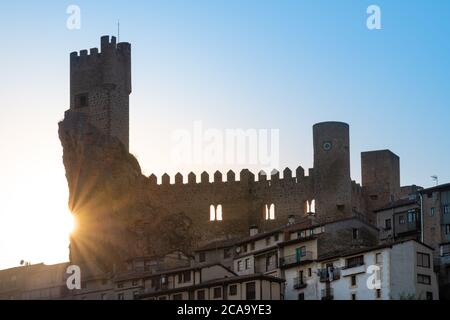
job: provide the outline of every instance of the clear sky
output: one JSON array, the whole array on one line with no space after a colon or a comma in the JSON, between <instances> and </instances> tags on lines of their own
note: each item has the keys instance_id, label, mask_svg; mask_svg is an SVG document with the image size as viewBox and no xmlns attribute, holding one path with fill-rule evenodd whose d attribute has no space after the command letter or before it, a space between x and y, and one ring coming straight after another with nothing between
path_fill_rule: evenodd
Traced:
<instances>
[{"instance_id":1,"label":"clear sky","mask_svg":"<svg viewBox=\"0 0 450 320\"><path fill-rule=\"evenodd\" d=\"M132 43L133 91L131 98L131 152L137 156L145 174L202 172L203 166L176 166L170 161L171 135L177 129L192 129L194 121L201 120L204 127L222 130L233 128L280 129L280 167L312 167L312 125L317 122L331 120L345 121L351 125L352 178L360 182L360 151L389 148L401 157L401 184L433 185L430 175L438 174L440 183L450 182L449 158L450 90L450 1L411 1L351 0L333 1L206 0L176 1L58 1L2 1L0 5L0 98L0 268L15 266L22 260L51 263L68 260L68 232L71 220L67 208L67 189L57 126L69 104L69 52L99 46L100 35L116 33L118 18L121 23L121 40ZM371 3L381 7L382 30L368 30L366 9ZM81 8L81 30L68 30L66 8L73 3ZM203 167L211 173L216 169L224 171L231 167Z\"/></svg>"}]
</instances>

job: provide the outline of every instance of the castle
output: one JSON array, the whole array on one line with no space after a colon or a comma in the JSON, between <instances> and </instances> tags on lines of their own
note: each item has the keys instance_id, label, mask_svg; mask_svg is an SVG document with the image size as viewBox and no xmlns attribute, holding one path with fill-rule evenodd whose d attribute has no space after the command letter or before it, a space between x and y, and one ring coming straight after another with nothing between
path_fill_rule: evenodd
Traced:
<instances>
[{"instance_id":1,"label":"castle","mask_svg":"<svg viewBox=\"0 0 450 320\"><path fill-rule=\"evenodd\" d=\"M138 163L128 152L129 144L129 96L131 92L131 45L127 43L116 43L116 37L103 36L101 40L101 53L97 48L70 53L70 109L66 112L65 119L60 125L60 135L64 150L64 158L70 193L70 207L81 221L85 216L89 224L72 237L71 258L75 257L83 237L93 245L92 236L100 237L98 242L113 247L110 237L120 226L112 220L128 219L126 223L130 238L119 240L132 247L136 241L142 250L130 251L129 255L155 253L148 246L156 241L153 232L169 233L175 230L154 229L155 225L170 226L171 217L181 217L185 224L177 235L180 243L197 245L219 239L246 235L251 226L256 226L261 230L268 230L284 225L292 219L299 221L306 219L312 220L316 223L326 223L354 217L375 225L375 209L401 196L399 157L388 150L363 152L361 156L362 185L352 181L350 174L350 144L348 124L339 122L324 122L313 125L314 166L305 175L305 170L299 166L294 173L288 167L282 171L282 177L278 171L270 172L270 179L264 171L256 175L245 169L240 172L238 180L233 170L223 174L217 170L211 183L208 173L202 173L198 184L194 173L188 174L188 183L183 183L183 177L179 172L175 177L175 183L171 184L168 174L163 175L161 184L157 183L157 176L145 177L141 175ZM108 204L105 193L110 192L112 183L120 192L107 195L118 204ZM188 233L193 237L187 241L183 232ZM101 248L89 250L98 253ZM100 222L93 222L93 217L97 218Z\"/></svg>"}]
</instances>

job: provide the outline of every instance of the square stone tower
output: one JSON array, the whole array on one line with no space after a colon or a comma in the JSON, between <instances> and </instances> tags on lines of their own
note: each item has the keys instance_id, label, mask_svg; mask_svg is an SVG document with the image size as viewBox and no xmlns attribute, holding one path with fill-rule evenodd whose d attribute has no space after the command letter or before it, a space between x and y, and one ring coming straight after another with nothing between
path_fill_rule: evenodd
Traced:
<instances>
[{"instance_id":1,"label":"square stone tower","mask_svg":"<svg viewBox=\"0 0 450 320\"><path fill-rule=\"evenodd\" d=\"M101 52L96 48L91 48L89 54L86 49L79 52L72 52L70 56L70 111L79 112L86 114L90 123L99 129L105 134L116 137L121 141L127 150L129 149L129 96L131 92L131 44L123 42L116 44L116 37L102 36L101 41Z\"/></svg>"},{"instance_id":2,"label":"square stone tower","mask_svg":"<svg viewBox=\"0 0 450 320\"><path fill-rule=\"evenodd\" d=\"M361 152L361 172L363 192L366 199L367 207L368 211L370 212L398 199L400 192L400 158L395 154L389 150L376 150L378 151Z\"/></svg>"}]
</instances>

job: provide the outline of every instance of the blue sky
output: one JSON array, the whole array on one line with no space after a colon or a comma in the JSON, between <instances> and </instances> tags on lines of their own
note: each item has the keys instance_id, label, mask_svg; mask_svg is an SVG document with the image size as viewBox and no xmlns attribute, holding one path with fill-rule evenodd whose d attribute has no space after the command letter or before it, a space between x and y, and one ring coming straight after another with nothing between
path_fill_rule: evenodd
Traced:
<instances>
[{"instance_id":1,"label":"blue sky","mask_svg":"<svg viewBox=\"0 0 450 320\"><path fill-rule=\"evenodd\" d=\"M145 174L201 172L201 167L176 167L169 164L170 133L179 128L191 129L194 121L201 120L205 127L222 129L235 128L280 129L280 167L312 166L312 125L319 121L335 120L347 122L351 128L352 178L360 180L360 151L388 148L401 157L401 184L433 185L430 176L436 174L442 183L450 181L449 158L450 83L447 78L450 73L450 1L381 1L377 0L309 1L230 0L224 1L167 1L17 1L0 4L2 50L0 62L0 146L3 151L0 160L0 261L0 268L16 265L20 259L51 262L67 259L67 237L60 225L67 221L67 189L62 162L62 150L57 133L57 124L68 107L69 52L99 46L100 35L116 33L116 21L121 20L121 40L132 42L133 90L131 98L131 150L138 158ZM372 4L379 5L382 15L382 30L366 29L366 8ZM67 8L72 3L81 8L81 30L66 29Z\"/></svg>"}]
</instances>

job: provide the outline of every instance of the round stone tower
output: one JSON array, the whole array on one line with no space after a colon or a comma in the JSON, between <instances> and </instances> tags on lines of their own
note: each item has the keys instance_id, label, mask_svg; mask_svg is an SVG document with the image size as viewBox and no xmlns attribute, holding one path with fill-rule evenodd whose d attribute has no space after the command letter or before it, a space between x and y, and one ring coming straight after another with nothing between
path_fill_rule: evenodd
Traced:
<instances>
[{"instance_id":1,"label":"round stone tower","mask_svg":"<svg viewBox=\"0 0 450 320\"><path fill-rule=\"evenodd\" d=\"M333 220L343 218L351 215L352 210L351 205L351 195L350 158L349 125L341 122L323 122L313 125L314 165L313 175L314 179L314 187L316 202L316 214L318 219Z\"/></svg>"}]
</instances>

